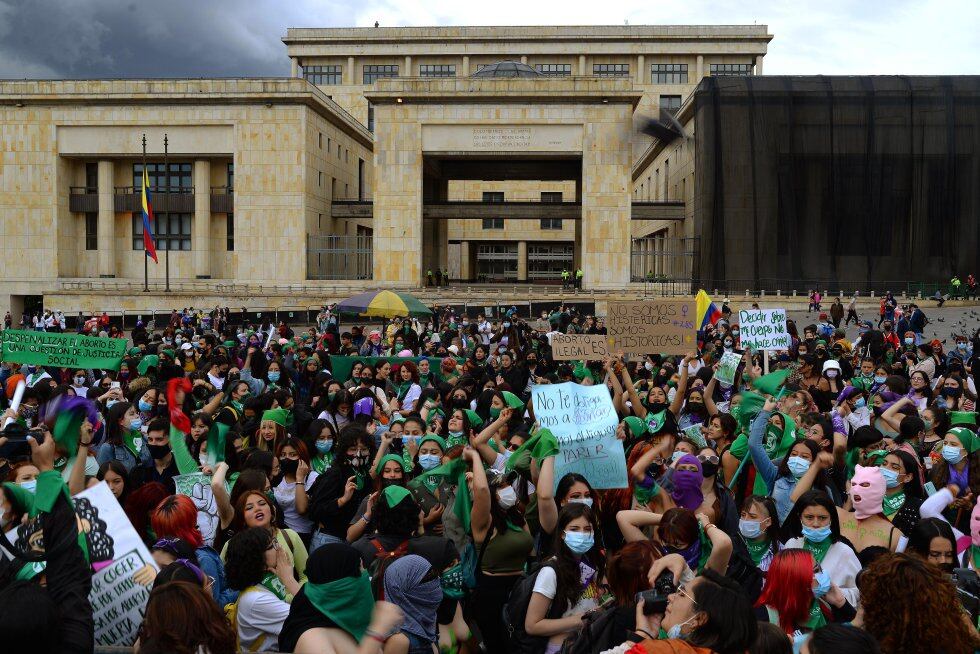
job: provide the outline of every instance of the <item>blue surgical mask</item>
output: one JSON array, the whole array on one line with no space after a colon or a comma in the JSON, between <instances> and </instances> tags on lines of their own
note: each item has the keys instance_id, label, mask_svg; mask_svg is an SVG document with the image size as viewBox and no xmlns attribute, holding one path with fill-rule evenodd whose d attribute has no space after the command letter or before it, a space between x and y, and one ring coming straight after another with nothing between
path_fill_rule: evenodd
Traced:
<instances>
[{"instance_id":1,"label":"blue surgical mask","mask_svg":"<svg viewBox=\"0 0 980 654\"><path fill-rule=\"evenodd\" d=\"M904 341L905 345L911 346L914 342L914 338L905 338Z\"/></svg>"},{"instance_id":2,"label":"blue surgical mask","mask_svg":"<svg viewBox=\"0 0 980 654\"><path fill-rule=\"evenodd\" d=\"M874 380L876 384L883 384L885 383L887 378L884 376L879 375L874 377Z\"/></svg>"},{"instance_id":3,"label":"blue surgical mask","mask_svg":"<svg viewBox=\"0 0 980 654\"><path fill-rule=\"evenodd\" d=\"M667 638L674 640L686 640L687 635L681 633L681 627L689 622L697 616L692 616L692 617L679 624L673 625L667 632Z\"/></svg>"},{"instance_id":4,"label":"blue surgical mask","mask_svg":"<svg viewBox=\"0 0 980 654\"><path fill-rule=\"evenodd\" d=\"M791 456L787 461L788 468L795 478L798 479L802 477L808 470L812 462L797 456Z\"/></svg>"},{"instance_id":5,"label":"blue surgical mask","mask_svg":"<svg viewBox=\"0 0 980 654\"><path fill-rule=\"evenodd\" d=\"M761 521L750 520L746 519L739 519L739 531L744 538L751 539L757 538L762 533L761 526Z\"/></svg>"},{"instance_id":6,"label":"blue surgical mask","mask_svg":"<svg viewBox=\"0 0 980 654\"><path fill-rule=\"evenodd\" d=\"M324 440L318 440L314 443L317 450L320 454L325 454L329 452L332 448L333 444L333 439L328 439Z\"/></svg>"},{"instance_id":7,"label":"blue surgical mask","mask_svg":"<svg viewBox=\"0 0 980 654\"><path fill-rule=\"evenodd\" d=\"M143 425L143 422L141 418L137 417L130 422L129 426L131 431L136 431L140 430Z\"/></svg>"},{"instance_id":8,"label":"blue surgical mask","mask_svg":"<svg viewBox=\"0 0 980 654\"><path fill-rule=\"evenodd\" d=\"M420 454L418 457L418 461L421 468L426 471L431 470L439 466L441 462L441 456L436 454Z\"/></svg>"},{"instance_id":9,"label":"blue surgical mask","mask_svg":"<svg viewBox=\"0 0 980 654\"><path fill-rule=\"evenodd\" d=\"M855 402L855 409L865 408L866 404L866 400L862 397L858 398Z\"/></svg>"},{"instance_id":10,"label":"blue surgical mask","mask_svg":"<svg viewBox=\"0 0 980 654\"><path fill-rule=\"evenodd\" d=\"M35 493L36 491L37 479L25 481L19 483L20 486L31 493Z\"/></svg>"},{"instance_id":11,"label":"blue surgical mask","mask_svg":"<svg viewBox=\"0 0 980 654\"><path fill-rule=\"evenodd\" d=\"M891 489L896 487L899 485L898 476L898 472L889 468L883 467L879 467L881 473L886 482L886 488Z\"/></svg>"},{"instance_id":12,"label":"blue surgical mask","mask_svg":"<svg viewBox=\"0 0 980 654\"><path fill-rule=\"evenodd\" d=\"M570 503L577 503L582 504L591 508L593 507L593 499L590 497L575 497L577 498L572 498L567 501Z\"/></svg>"},{"instance_id":13,"label":"blue surgical mask","mask_svg":"<svg viewBox=\"0 0 980 654\"><path fill-rule=\"evenodd\" d=\"M106 405L107 409L120 402L120 400L107 400Z\"/></svg>"},{"instance_id":14,"label":"blue surgical mask","mask_svg":"<svg viewBox=\"0 0 980 654\"><path fill-rule=\"evenodd\" d=\"M269 371L267 375L268 381L274 383L279 381L280 377L280 371Z\"/></svg>"},{"instance_id":15,"label":"blue surgical mask","mask_svg":"<svg viewBox=\"0 0 980 654\"><path fill-rule=\"evenodd\" d=\"M802 536L807 540L814 543L820 543L827 539L831 534L831 529L828 525L820 528L813 528L803 525L802 528Z\"/></svg>"},{"instance_id":16,"label":"blue surgical mask","mask_svg":"<svg viewBox=\"0 0 980 654\"><path fill-rule=\"evenodd\" d=\"M141 399L138 402L138 409L142 412L146 413L152 410L153 405Z\"/></svg>"},{"instance_id":17,"label":"blue surgical mask","mask_svg":"<svg viewBox=\"0 0 980 654\"><path fill-rule=\"evenodd\" d=\"M967 349L967 344L964 342L960 342L955 346L961 351L966 351Z\"/></svg>"},{"instance_id":18,"label":"blue surgical mask","mask_svg":"<svg viewBox=\"0 0 980 654\"><path fill-rule=\"evenodd\" d=\"M594 534L589 532L570 532L566 531L562 537L567 547L575 554L581 555L591 550L594 545Z\"/></svg>"},{"instance_id":19,"label":"blue surgical mask","mask_svg":"<svg viewBox=\"0 0 980 654\"><path fill-rule=\"evenodd\" d=\"M685 452L677 450L678 451L674 451L671 457L671 462L675 462L680 458L686 454Z\"/></svg>"},{"instance_id":20,"label":"blue surgical mask","mask_svg":"<svg viewBox=\"0 0 980 654\"><path fill-rule=\"evenodd\" d=\"M958 464L964 457L964 455L961 448L949 445L944 445L942 449L942 456L949 464L954 465Z\"/></svg>"},{"instance_id":21,"label":"blue surgical mask","mask_svg":"<svg viewBox=\"0 0 980 654\"><path fill-rule=\"evenodd\" d=\"M822 570L815 574L814 579L817 585L813 589L813 593L816 598L822 598L830 590L831 584L831 580L829 575L826 571Z\"/></svg>"}]
</instances>

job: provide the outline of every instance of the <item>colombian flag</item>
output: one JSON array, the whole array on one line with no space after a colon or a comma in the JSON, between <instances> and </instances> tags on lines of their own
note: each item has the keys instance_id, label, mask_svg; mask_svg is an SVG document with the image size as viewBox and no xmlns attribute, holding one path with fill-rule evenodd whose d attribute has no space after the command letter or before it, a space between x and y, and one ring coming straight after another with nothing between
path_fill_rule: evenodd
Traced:
<instances>
[{"instance_id":1,"label":"colombian flag","mask_svg":"<svg viewBox=\"0 0 980 654\"><path fill-rule=\"evenodd\" d=\"M151 195L148 183L148 177L145 166L143 172L141 195L142 202L143 232L144 249L147 256L151 257L156 264L158 261L151 224L154 217L151 202Z\"/></svg>"},{"instance_id":2,"label":"colombian flag","mask_svg":"<svg viewBox=\"0 0 980 654\"><path fill-rule=\"evenodd\" d=\"M716 324L721 317L721 312L715 305L703 289L700 289L696 296L696 307L699 327L699 331L704 330L707 326Z\"/></svg>"}]
</instances>

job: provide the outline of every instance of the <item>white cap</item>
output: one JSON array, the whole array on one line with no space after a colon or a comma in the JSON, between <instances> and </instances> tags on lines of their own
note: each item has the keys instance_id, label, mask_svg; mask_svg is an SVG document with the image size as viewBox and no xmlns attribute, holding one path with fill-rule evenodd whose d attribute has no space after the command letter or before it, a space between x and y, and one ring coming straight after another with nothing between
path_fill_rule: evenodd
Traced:
<instances>
[{"instance_id":1,"label":"white cap","mask_svg":"<svg viewBox=\"0 0 980 654\"><path fill-rule=\"evenodd\" d=\"M193 346L190 342L185 342L181 344L180 348L183 352L184 351L192 350Z\"/></svg>"},{"instance_id":2,"label":"white cap","mask_svg":"<svg viewBox=\"0 0 980 654\"><path fill-rule=\"evenodd\" d=\"M834 369L841 373L841 367L837 360L829 359L823 363L822 372L825 372L830 369Z\"/></svg>"},{"instance_id":3,"label":"white cap","mask_svg":"<svg viewBox=\"0 0 980 654\"><path fill-rule=\"evenodd\" d=\"M454 355L458 355L459 351L459 349L457 345L450 345L447 349L447 351L452 353Z\"/></svg>"}]
</instances>

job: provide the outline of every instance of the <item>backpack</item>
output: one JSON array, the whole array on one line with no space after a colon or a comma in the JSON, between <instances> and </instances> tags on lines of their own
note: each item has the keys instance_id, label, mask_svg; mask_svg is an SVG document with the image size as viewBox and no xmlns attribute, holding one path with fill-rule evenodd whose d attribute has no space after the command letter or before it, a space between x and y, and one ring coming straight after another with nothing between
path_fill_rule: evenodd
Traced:
<instances>
[{"instance_id":1,"label":"backpack","mask_svg":"<svg viewBox=\"0 0 980 654\"><path fill-rule=\"evenodd\" d=\"M369 573L372 583L372 589L377 600L384 600L384 587L383 583L385 571L390 564L408 553L409 541L406 540L401 543L393 550L386 550L378 538L374 538L369 541L375 549L375 557L370 564L368 568Z\"/></svg>"},{"instance_id":2,"label":"backpack","mask_svg":"<svg viewBox=\"0 0 980 654\"><path fill-rule=\"evenodd\" d=\"M251 586L241 591L235 602L225 605L224 609L225 617L234 630L236 639L236 651L243 651L240 639L240 631L237 617L240 600L249 592L257 590L258 586ZM267 634L262 633L253 643L248 649L249 652L257 652L265 642Z\"/></svg>"},{"instance_id":3,"label":"backpack","mask_svg":"<svg viewBox=\"0 0 980 654\"><path fill-rule=\"evenodd\" d=\"M561 647L560 654L592 654L612 649L622 642L621 632L616 631L616 615L617 607L613 606L602 611L586 614L582 627L568 636Z\"/></svg>"},{"instance_id":4,"label":"backpack","mask_svg":"<svg viewBox=\"0 0 980 654\"><path fill-rule=\"evenodd\" d=\"M548 637L540 636L530 636L525 630L525 619L538 573L545 567L553 567L553 558L522 576L513 588L503 609L503 620L508 632L509 646L509 654L542 654L547 647ZM559 610L557 603L553 601L546 615L546 619L555 619L561 616L563 610Z\"/></svg>"}]
</instances>

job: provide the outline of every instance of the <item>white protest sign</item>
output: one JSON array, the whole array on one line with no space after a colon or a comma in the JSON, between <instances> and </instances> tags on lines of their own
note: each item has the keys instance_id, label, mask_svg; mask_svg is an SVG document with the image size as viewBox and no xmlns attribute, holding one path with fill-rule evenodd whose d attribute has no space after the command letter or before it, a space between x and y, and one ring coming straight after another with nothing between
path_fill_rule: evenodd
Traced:
<instances>
[{"instance_id":1,"label":"white protest sign","mask_svg":"<svg viewBox=\"0 0 980 654\"><path fill-rule=\"evenodd\" d=\"M755 350L788 350L791 345L791 337L786 329L786 309L751 309L739 311L740 343L743 348Z\"/></svg>"},{"instance_id":2,"label":"white protest sign","mask_svg":"<svg viewBox=\"0 0 980 654\"><path fill-rule=\"evenodd\" d=\"M95 642L97 646L129 646L136 640L142 621L152 582L158 568L152 557L107 485L103 482L76 495L74 499L81 527L85 529L91 562L94 570L89 598L92 605L95 629Z\"/></svg>"},{"instance_id":3,"label":"white protest sign","mask_svg":"<svg viewBox=\"0 0 980 654\"><path fill-rule=\"evenodd\" d=\"M212 491L210 477L201 472L174 476L176 493L189 496L198 510L197 523L205 543L209 547L213 546L220 523L217 504ZM226 490L230 490L226 481Z\"/></svg>"},{"instance_id":4,"label":"white protest sign","mask_svg":"<svg viewBox=\"0 0 980 654\"><path fill-rule=\"evenodd\" d=\"M626 461L622 442L615 437L619 421L606 385L584 386L569 382L559 384L533 385L532 392L534 414L540 427L550 430L558 442L560 450L555 459L555 484L569 472L581 474L596 488L602 489L627 487Z\"/></svg>"}]
</instances>

